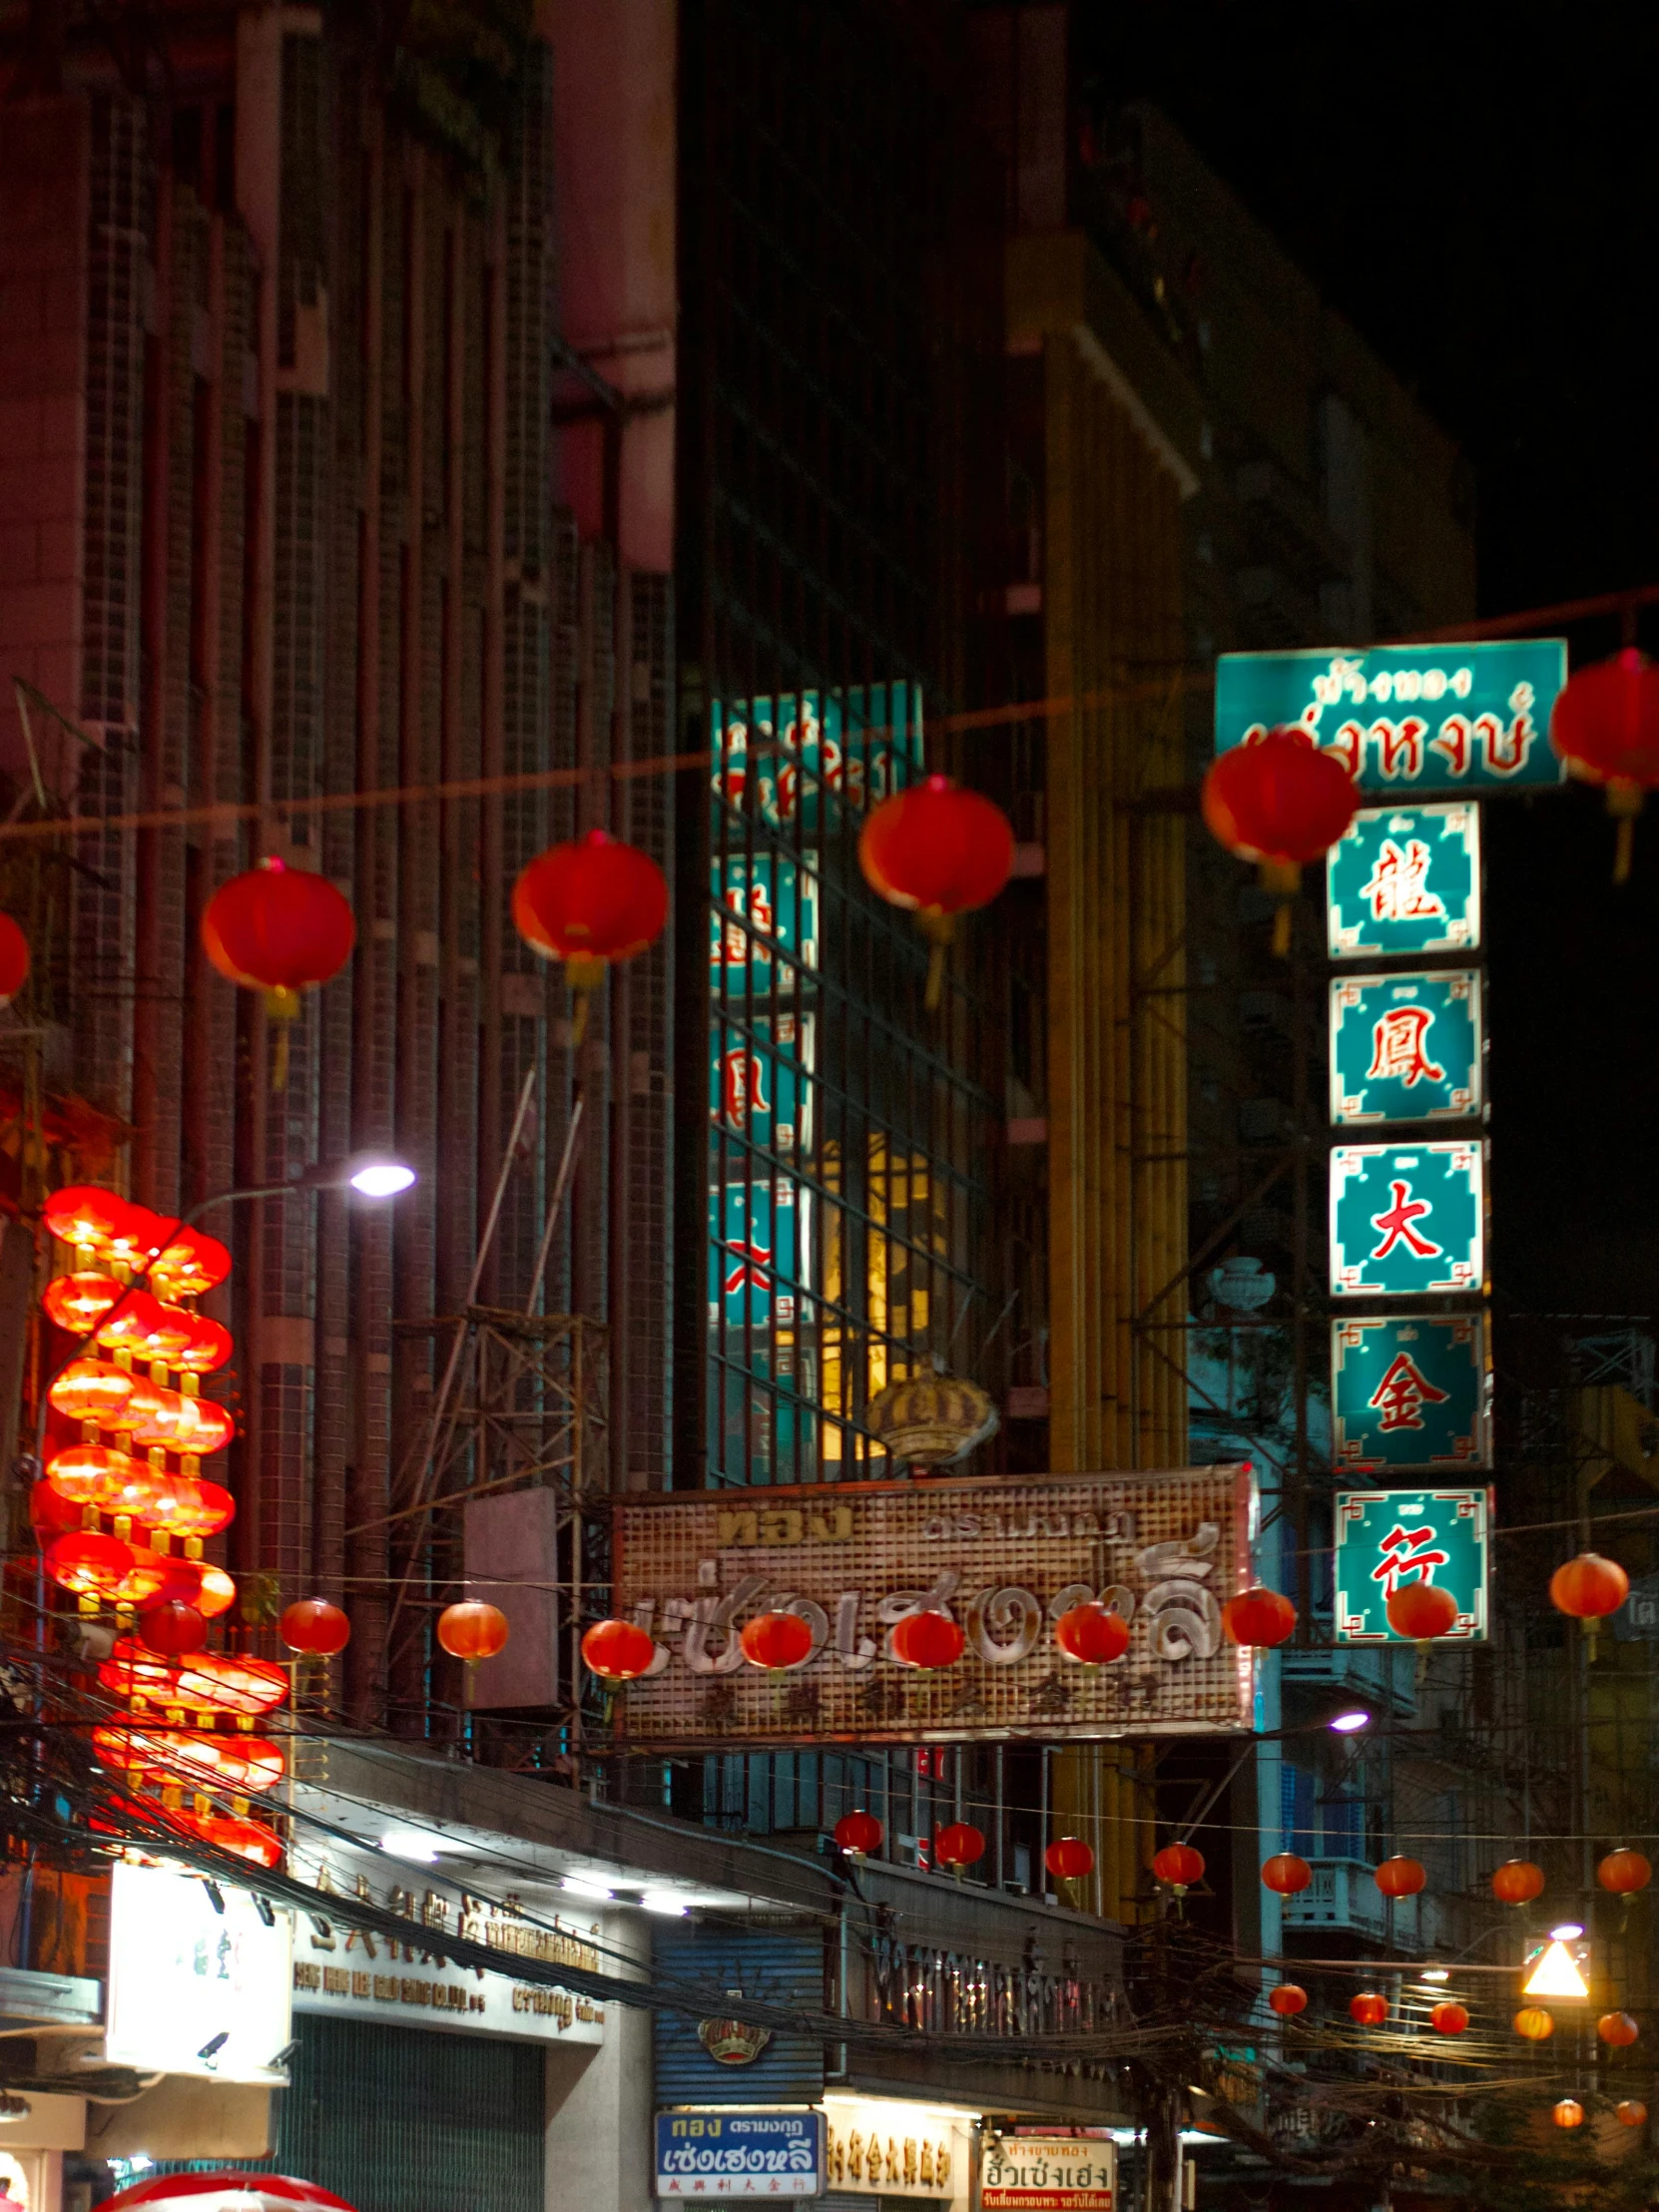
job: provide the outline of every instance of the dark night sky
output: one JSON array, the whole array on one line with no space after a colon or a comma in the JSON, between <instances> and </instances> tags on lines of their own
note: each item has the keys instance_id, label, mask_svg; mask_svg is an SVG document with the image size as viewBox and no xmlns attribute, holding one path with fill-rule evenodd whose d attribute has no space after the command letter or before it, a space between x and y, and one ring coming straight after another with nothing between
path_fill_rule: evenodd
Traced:
<instances>
[{"instance_id":1,"label":"dark night sky","mask_svg":"<svg viewBox=\"0 0 1659 2212\"><path fill-rule=\"evenodd\" d=\"M1464 449L1478 492L1481 613L1495 614L1659 581L1659 10L1623 0L1078 0L1079 65L1108 98L1155 99ZM1639 828L1633 883L1610 885L1613 833L1597 795L1574 790L1486 809L1493 1113L1493 1261L1496 1308L1659 1314L1659 796ZM1605 621L1568 630L1575 663L1615 649L1618 627ZM1659 655L1659 610L1647 611L1641 640Z\"/></svg>"}]
</instances>

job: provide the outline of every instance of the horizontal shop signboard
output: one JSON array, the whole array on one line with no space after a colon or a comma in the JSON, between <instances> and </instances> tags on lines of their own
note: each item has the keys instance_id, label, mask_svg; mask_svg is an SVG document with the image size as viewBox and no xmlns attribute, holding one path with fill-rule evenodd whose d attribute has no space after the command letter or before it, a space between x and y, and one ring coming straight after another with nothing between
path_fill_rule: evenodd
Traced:
<instances>
[{"instance_id":1,"label":"horizontal shop signboard","mask_svg":"<svg viewBox=\"0 0 1659 2212\"><path fill-rule=\"evenodd\" d=\"M813 2197L826 2189L825 2122L823 2113L754 2113L714 2108L658 2113L656 2124L656 2194L660 2197L700 2197L720 2201L743 2196Z\"/></svg>"},{"instance_id":2,"label":"horizontal shop signboard","mask_svg":"<svg viewBox=\"0 0 1659 2212\"><path fill-rule=\"evenodd\" d=\"M988 2138L982 2152L980 2203L983 2212L1112 2212L1116 2191L1116 2146L1111 2140L1015 2137Z\"/></svg>"},{"instance_id":3,"label":"horizontal shop signboard","mask_svg":"<svg viewBox=\"0 0 1659 2212\"><path fill-rule=\"evenodd\" d=\"M615 1509L614 1584L619 1611L651 1630L659 1648L653 1670L616 1701L619 1732L631 1746L913 1742L1022 1735L1045 1740L1236 1731L1251 1725L1250 1656L1224 1639L1220 1608L1246 1575L1256 1489L1248 1464L1157 1473L865 1483L618 1499ZM1127 1654L1106 1666L1077 1665L1057 1647L1054 1623L1071 1607L1096 1597L1118 1610L1131 1629ZM812 1648L796 1666L770 1673L746 1661L739 1638L749 1620L775 1607L798 1613L812 1628ZM964 1635L963 1655L951 1666L921 1671L893 1655L892 1629L918 1609L945 1612Z\"/></svg>"}]
</instances>

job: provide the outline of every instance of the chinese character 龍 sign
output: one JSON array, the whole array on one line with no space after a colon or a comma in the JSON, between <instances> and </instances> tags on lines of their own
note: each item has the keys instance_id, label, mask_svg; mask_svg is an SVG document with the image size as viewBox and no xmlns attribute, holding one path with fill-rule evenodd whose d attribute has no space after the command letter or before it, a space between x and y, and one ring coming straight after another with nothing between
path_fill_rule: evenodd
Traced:
<instances>
[{"instance_id":1,"label":"chinese character \u9f8d sign","mask_svg":"<svg viewBox=\"0 0 1659 2212\"><path fill-rule=\"evenodd\" d=\"M1480 937L1479 810L1471 803L1361 811L1328 856L1328 950L1333 959L1473 950Z\"/></svg>"},{"instance_id":2,"label":"chinese character \u9f8d sign","mask_svg":"<svg viewBox=\"0 0 1659 2212\"><path fill-rule=\"evenodd\" d=\"M1334 1615L1337 1640L1348 1643L1404 1643L1386 1621L1386 1602L1396 1589L1423 1582L1449 1591L1457 1603L1457 1621L1447 1633L1448 1640L1484 1640L1487 1634L1488 1535L1489 1492L1483 1487L1338 1492L1335 1500Z\"/></svg>"}]
</instances>

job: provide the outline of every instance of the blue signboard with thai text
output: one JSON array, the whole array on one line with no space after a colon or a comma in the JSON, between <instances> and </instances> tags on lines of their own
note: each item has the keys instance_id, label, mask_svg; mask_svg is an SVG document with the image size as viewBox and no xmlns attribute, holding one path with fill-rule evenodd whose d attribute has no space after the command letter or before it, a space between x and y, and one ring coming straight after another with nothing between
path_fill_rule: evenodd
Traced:
<instances>
[{"instance_id":1,"label":"blue signboard with thai text","mask_svg":"<svg viewBox=\"0 0 1659 2212\"><path fill-rule=\"evenodd\" d=\"M1483 1106L1480 974L1471 969L1381 975L1339 975L1330 986L1331 1117L1338 1124L1426 1121L1478 1117Z\"/></svg>"},{"instance_id":2,"label":"blue signboard with thai text","mask_svg":"<svg viewBox=\"0 0 1659 2212\"><path fill-rule=\"evenodd\" d=\"M1330 1289L1336 1298L1478 1293L1483 1289L1485 1188L1483 1144L1473 1140L1402 1145L1346 1145L1333 1148L1330 1165L1331 1259Z\"/></svg>"},{"instance_id":3,"label":"blue signboard with thai text","mask_svg":"<svg viewBox=\"0 0 1659 2212\"><path fill-rule=\"evenodd\" d=\"M1483 1317L1468 1314L1385 1318L1342 1316L1332 1327L1332 1404L1335 1460L1355 1471L1475 1468L1490 1465L1489 1387Z\"/></svg>"},{"instance_id":4,"label":"blue signboard with thai text","mask_svg":"<svg viewBox=\"0 0 1659 2212\"><path fill-rule=\"evenodd\" d=\"M739 2197L809 2198L825 2193L825 2115L821 2112L758 2112L711 2108L658 2113L656 2121L656 2193L658 2197L698 2197L717 2202Z\"/></svg>"},{"instance_id":5,"label":"blue signboard with thai text","mask_svg":"<svg viewBox=\"0 0 1659 2212\"><path fill-rule=\"evenodd\" d=\"M1407 1642L1388 1624L1385 1604L1394 1591L1419 1582L1449 1590L1457 1602L1457 1618L1446 1640L1473 1641L1487 1638L1490 1492L1484 1487L1341 1491L1336 1494L1334 1518L1334 1624L1337 1642L1375 1644Z\"/></svg>"},{"instance_id":6,"label":"blue signboard with thai text","mask_svg":"<svg viewBox=\"0 0 1659 2212\"><path fill-rule=\"evenodd\" d=\"M1472 801L1415 807L1363 810L1327 856L1328 950L1333 959L1473 950L1480 939L1479 808Z\"/></svg>"},{"instance_id":7,"label":"blue signboard with thai text","mask_svg":"<svg viewBox=\"0 0 1659 2212\"><path fill-rule=\"evenodd\" d=\"M1486 791L1556 785L1565 771L1547 742L1550 713L1567 676L1565 641L1527 639L1476 643L1223 654L1217 666L1215 743L1218 754L1282 725L1299 725L1347 767L1366 792Z\"/></svg>"}]
</instances>

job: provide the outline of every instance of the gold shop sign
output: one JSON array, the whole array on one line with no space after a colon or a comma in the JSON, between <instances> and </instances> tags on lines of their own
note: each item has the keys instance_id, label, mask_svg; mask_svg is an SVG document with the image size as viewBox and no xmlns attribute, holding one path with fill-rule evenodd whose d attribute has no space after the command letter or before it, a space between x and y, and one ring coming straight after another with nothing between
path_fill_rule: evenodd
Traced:
<instances>
[{"instance_id":1,"label":"gold shop sign","mask_svg":"<svg viewBox=\"0 0 1659 2212\"><path fill-rule=\"evenodd\" d=\"M1010 2138L988 2140L982 2153L980 2201L983 2212L1112 2212L1116 2188L1116 2150L1111 2140Z\"/></svg>"},{"instance_id":2,"label":"gold shop sign","mask_svg":"<svg viewBox=\"0 0 1659 2212\"><path fill-rule=\"evenodd\" d=\"M616 1701L617 1732L633 1747L669 1750L706 1744L895 1743L1025 1735L1046 1740L1243 1731L1251 1725L1251 1655L1225 1640L1220 1607L1247 1579L1257 1498L1249 1464L1149 1473L879 1482L622 1498L615 1504L614 1607L652 1632L655 1664ZM1095 1598L1117 1610L1131 1627L1128 1652L1107 1666L1077 1665L1057 1647L1054 1624L1070 1607ZM891 1631L905 1615L924 1608L946 1612L964 1633L963 1657L936 1672L907 1667L892 1654ZM812 1648L795 1667L768 1673L745 1660L739 1639L746 1622L772 1608L796 1612L812 1629Z\"/></svg>"}]
</instances>

